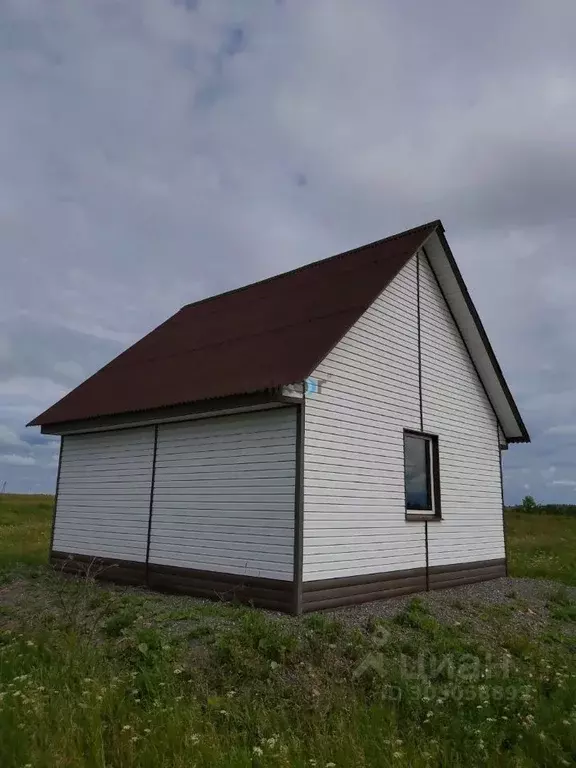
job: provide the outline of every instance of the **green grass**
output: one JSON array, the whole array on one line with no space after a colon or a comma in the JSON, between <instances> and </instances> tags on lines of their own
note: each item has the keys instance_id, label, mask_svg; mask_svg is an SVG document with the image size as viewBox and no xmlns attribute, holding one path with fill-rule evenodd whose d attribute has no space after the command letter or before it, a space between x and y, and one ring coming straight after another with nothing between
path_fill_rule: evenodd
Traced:
<instances>
[{"instance_id":1,"label":"green grass","mask_svg":"<svg viewBox=\"0 0 576 768\"><path fill-rule=\"evenodd\" d=\"M434 615L424 599L412 599L393 620L374 619L362 629L348 627L321 613L299 619L273 616L253 609L99 586L88 579L68 579L36 566L45 559L50 517L49 499L0 498L0 558L5 578L0 590L0 767L7 768L91 767L96 768L305 768L434 767L516 766L521 768L572 765L576 762L576 605L566 584L573 583L566 529L547 517L555 532L543 528L541 546L553 546L554 534L561 540L555 548L562 562L536 558L537 574L560 581L556 588L547 591L547 624L542 628L514 629L513 616L529 609L511 592L508 605L486 606L451 599L451 609L466 616L468 621L446 623ZM529 524L515 514L509 526L511 557L515 571L529 577L534 554L532 526L541 526L538 517L531 514ZM33 579L15 565L19 560L32 566Z\"/></svg>"},{"instance_id":2,"label":"green grass","mask_svg":"<svg viewBox=\"0 0 576 768\"><path fill-rule=\"evenodd\" d=\"M18 563L33 565L46 562L50 536L50 528L53 505L53 497L46 495L22 495L0 494L0 570Z\"/></svg>"},{"instance_id":3,"label":"green grass","mask_svg":"<svg viewBox=\"0 0 576 768\"><path fill-rule=\"evenodd\" d=\"M515 511L508 511L506 519L509 553L509 566L511 575L520 577L543 578L556 580L576 587L576 516L527 514Z\"/></svg>"}]
</instances>

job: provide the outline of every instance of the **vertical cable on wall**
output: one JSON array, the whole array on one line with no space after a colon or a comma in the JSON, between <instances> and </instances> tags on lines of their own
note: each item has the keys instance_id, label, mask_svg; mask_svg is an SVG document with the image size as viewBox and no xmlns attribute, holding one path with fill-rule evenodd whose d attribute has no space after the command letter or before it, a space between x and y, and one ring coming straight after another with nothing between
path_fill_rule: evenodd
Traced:
<instances>
[{"instance_id":1,"label":"vertical cable on wall","mask_svg":"<svg viewBox=\"0 0 576 768\"><path fill-rule=\"evenodd\" d=\"M417 335L418 357L418 377L419 397L420 419L420 430L424 432L423 415L422 377L421 332L421 312L420 289L420 251L418 251L416 261L416 276L417 298Z\"/></svg>"},{"instance_id":2,"label":"vertical cable on wall","mask_svg":"<svg viewBox=\"0 0 576 768\"><path fill-rule=\"evenodd\" d=\"M295 503L293 565L293 588L294 594L293 613L299 616L302 612L303 570L303 536L304 494L304 454L306 387L305 381L303 387L302 401L297 407L295 473Z\"/></svg>"},{"instance_id":3,"label":"vertical cable on wall","mask_svg":"<svg viewBox=\"0 0 576 768\"><path fill-rule=\"evenodd\" d=\"M424 525L425 529L425 562L426 574L425 572L426 580L426 591L429 591L429 556L428 533L428 521L425 521Z\"/></svg>"}]
</instances>

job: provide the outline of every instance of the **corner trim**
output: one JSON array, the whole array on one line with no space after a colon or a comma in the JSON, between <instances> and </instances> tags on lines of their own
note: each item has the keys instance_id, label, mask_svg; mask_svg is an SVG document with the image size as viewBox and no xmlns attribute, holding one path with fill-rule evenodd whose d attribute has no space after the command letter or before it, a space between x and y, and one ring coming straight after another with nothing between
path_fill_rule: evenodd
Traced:
<instances>
[{"instance_id":1,"label":"corner trim","mask_svg":"<svg viewBox=\"0 0 576 768\"><path fill-rule=\"evenodd\" d=\"M62 462L64 440L64 436L61 436L60 440L59 455L57 475L52 519L49 553L49 560L52 556L56 521L58 498L60 481Z\"/></svg>"},{"instance_id":2,"label":"corner trim","mask_svg":"<svg viewBox=\"0 0 576 768\"><path fill-rule=\"evenodd\" d=\"M149 563L153 510L155 483L156 462L157 454L158 432L158 425L154 425L154 430L153 452L152 461L152 466L150 492L149 509L149 514L147 535L146 558L145 562L146 568L146 583L148 583L149 569Z\"/></svg>"},{"instance_id":3,"label":"corner trim","mask_svg":"<svg viewBox=\"0 0 576 768\"><path fill-rule=\"evenodd\" d=\"M499 461L500 481L502 504L502 528L504 541L505 563L506 576L509 576L509 562L508 541L505 510L503 476L503 464L502 449L500 446L500 437L498 429L497 431L497 442L499 450Z\"/></svg>"},{"instance_id":4,"label":"corner trim","mask_svg":"<svg viewBox=\"0 0 576 768\"><path fill-rule=\"evenodd\" d=\"M294 602L293 610L295 615L300 615L302 611L303 556L304 495L304 459L305 437L305 393L304 393L296 415L296 444L295 467L295 506L293 564L294 571L293 580Z\"/></svg>"}]
</instances>

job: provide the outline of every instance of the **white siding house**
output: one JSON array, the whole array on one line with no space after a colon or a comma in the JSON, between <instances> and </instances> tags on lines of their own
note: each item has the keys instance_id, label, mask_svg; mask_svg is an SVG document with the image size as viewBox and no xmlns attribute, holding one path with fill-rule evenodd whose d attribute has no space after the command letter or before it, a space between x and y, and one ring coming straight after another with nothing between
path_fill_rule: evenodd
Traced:
<instances>
[{"instance_id":1,"label":"white siding house","mask_svg":"<svg viewBox=\"0 0 576 768\"><path fill-rule=\"evenodd\" d=\"M296 407L285 408L159 426L150 541L150 563L189 567L198 569L292 581L294 566L294 511L296 436Z\"/></svg>"},{"instance_id":2,"label":"white siding house","mask_svg":"<svg viewBox=\"0 0 576 768\"><path fill-rule=\"evenodd\" d=\"M146 560L147 538L154 449L154 427L146 427L128 430L69 436L63 441L60 462L59 483L52 545L59 551L139 562Z\"/></svg>"},{"instance_id":3,"label":"white siding house","mask_svg":"<svg viewBox=\"0 0 576 768\"><path fill-rule=\"evenodd\" d=\"M62 435L51 559L67 569L80 569L93 562L103 577L203 596L248 601L267 607L296 613L501 576L506 572L500 451L510 443L530 440L443 234L439 221L185 308L35 420L45 432Z\"/></svg>"},{"instance_id":4,"label":"white siding house","mask_svg":"<svg viewBox=\"0 0 576 768\"><path fill-rule=\"evenodd\" d=\"M414 257L312 374L320 383L320 394L307 396L305 410L303 581L310 581L423 567L425 563L425 541L405 520L403 429L420 429L420 406L418 380L418 352L416 262Z\"/></svg>"}]
</instances>

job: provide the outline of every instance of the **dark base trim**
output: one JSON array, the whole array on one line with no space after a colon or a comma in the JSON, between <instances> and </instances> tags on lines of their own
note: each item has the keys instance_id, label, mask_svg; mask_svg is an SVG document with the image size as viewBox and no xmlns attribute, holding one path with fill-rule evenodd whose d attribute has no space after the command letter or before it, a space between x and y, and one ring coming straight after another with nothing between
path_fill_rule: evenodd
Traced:
<instances>
[{"instance_id":1,"label":"dark base trim","mask_svg":"<svg viewBox=\"0 0 576 768\"><path fill-rule=\"evenodd\" d=\"M85 574L89 568L90 575L98 579L124 584L139 585L148 585L151 589L173 593L187 594L192 596L230 602L248 603L258 607L290 613L293 609L293 581L286 581L153 564L148 564L148 580L146 580L146 564L108 558L99 558L83 555L52 552L51 563L67 573Z\"/></svg>"},{"instance_id":2,"label":"dark base trim","mask_svg":"<svg viewBox=\"0 0 576 768\"><path fill-rule=\"evenodd\" d=\"M506 576L506 559L501 559L489 560L443 566L437 566L429 568L430 589L439 589L451 587L489 580Z\"/></svg>"},{"instance_id":3,"label":"dark base trim","mask_svg":"<svg viewBox=\"0 0 576 768\"><path fill-rule=\"evenodd\" d=\"M307 612L332 608L389 598L426 590L426 568L421 568L407 570L359 576L337 578L303 583L302 611Z\"/></svg>"},{"instance_id":4,"label":"dark base trim","mask_svg":"<svg viewBox=\"0 0 576 768\"><path fill-rule=\"evenodd\" d=\"M307 582L303 583L302 612L308 612L396 597L412 593L427 591L426 567L407 570ZM491 560L432 567L428 569L428 589L433 590L457 586L506 576L505 559Z\"/></svg>"},{"instance_id":5,"label":"dark base trim","mask_svg":"<svg viewBox=\"0 0 576 768\"><path fill-rule=\"evenodd\" d=\"M294 613L294 586L292 581L288 581L207 571L148 563L148 582L145 563L56 552L52 552L51 563L57 568L68 573L87 574L97 579L132 585L148 585L151 589L222 601L247 603L259 607L287 613ZM302 612L308 612L385 599L425 591L427 587L426 567L408 570L307 582L302 585ZM431 567L428 572L428 585L430 590L452 587L506 576L505 558L483 561Z\"/></svg>"},{"instance_id":6,"label":"dark base trim","mask_svg":"<svg viewBox=\"0 0 576 768\"><path fill-rule=\"evenodd\" d=\"M52 551L50 559L51 564L57 569L67 573L91 577L120 584L141 585L145 583L145 562L139 562L101 558L78 554L70 554L57 551Z\"/></svg>"}]
</instances>

